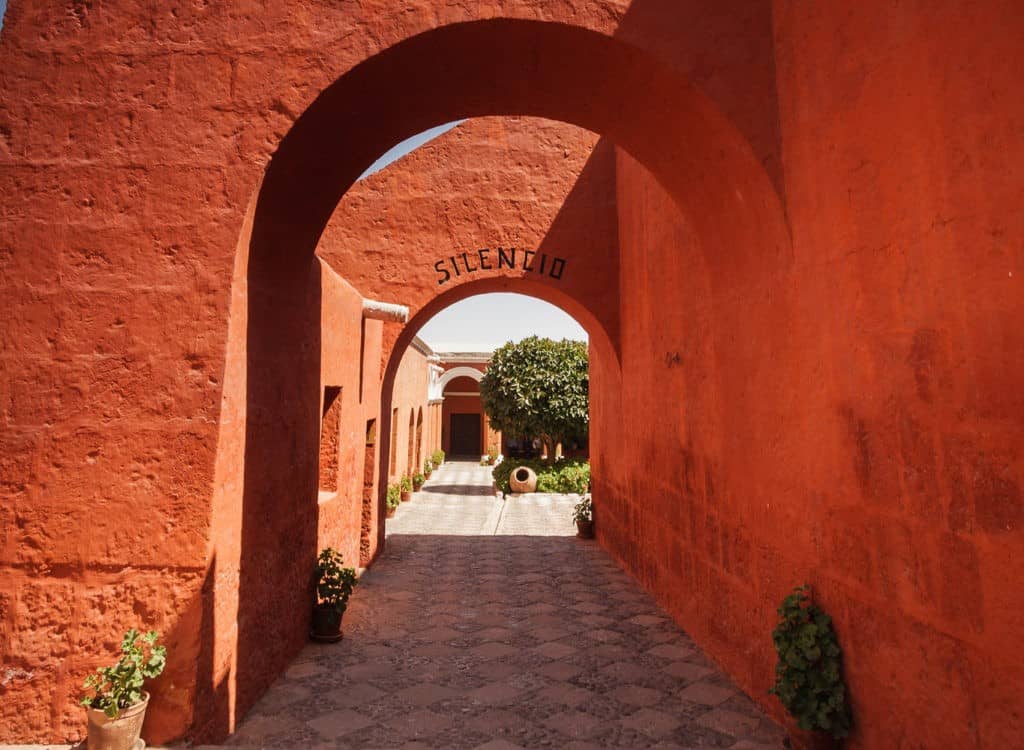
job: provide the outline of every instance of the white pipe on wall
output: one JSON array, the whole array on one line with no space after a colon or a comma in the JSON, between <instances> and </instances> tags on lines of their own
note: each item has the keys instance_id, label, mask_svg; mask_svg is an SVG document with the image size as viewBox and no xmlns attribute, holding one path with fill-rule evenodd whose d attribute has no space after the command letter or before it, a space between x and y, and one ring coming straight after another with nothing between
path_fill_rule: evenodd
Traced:
<instances>
[{"instance_id":1,"label":"white pipe on wall","mask_svg":"<svg viewBox=\"0 0 1024 750\"><path fill-rule=\"evenodd\" d=\"M364 318L404 323L408 322L409 314L409 309L407 306L375 300L365 299L364 297L362 304L362 313Z\"/></svg>"}]
</instances>

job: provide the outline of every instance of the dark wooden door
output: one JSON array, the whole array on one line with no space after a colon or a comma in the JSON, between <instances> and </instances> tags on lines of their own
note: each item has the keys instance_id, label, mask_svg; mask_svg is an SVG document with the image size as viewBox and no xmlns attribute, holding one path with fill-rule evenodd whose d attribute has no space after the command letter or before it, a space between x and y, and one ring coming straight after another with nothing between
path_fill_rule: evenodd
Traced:
<instances>
[{"instance_id":1,"label":"dark wooden door","mask_svg":"<svg viewBox=\"0 0 1024 750\"><path fill-rule=\"evenodd\" d=\"M453 456L471 456L475 458L481 456L481 414L450 414L450 451Z\"/></svg>"}]
</instances>

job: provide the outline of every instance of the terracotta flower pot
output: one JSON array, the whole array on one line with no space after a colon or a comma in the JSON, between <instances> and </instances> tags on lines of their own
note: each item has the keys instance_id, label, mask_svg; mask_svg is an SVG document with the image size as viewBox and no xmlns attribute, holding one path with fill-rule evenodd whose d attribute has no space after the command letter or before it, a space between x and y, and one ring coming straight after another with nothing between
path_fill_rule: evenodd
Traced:
<instances>
[{"instance_id":1,"label":"terracotta flower pot","mask_svg":"<svg viewBox=\"0 0 1024 750\"><path fill-rule=\"evenodd\" d=\"M578 537L585 539L590 539L594 538L594 525L592 520L590 521L576 521L577 531Z\"/></svg>"},{"instance_id":2,"label":"terracotta flower pot","mask_svg":"<svg viewBox=\"0 0 1024 750\"><path fill-rule=\"evenodd\" d=\"M146 744L139 738L150 696L148 692L143 692L143 698L141 702L122 710L116 718L112 719L99 709L87 708L88 729L87 740L88 750L133 750L144 748Z\"/></svg>"},{"instance_id":3,"label":"terracotta flower pot","mask_svg":"<svg viewBox=\"0 0 1024 750\"><path fill-rule=\"evenodd\" d=\"M388 507L386 511L386 518L391 518L396 514L397 508L392 508Z\"/></svg>"},{"instance_id":4,"label":"terracotta flower pot","mask_svg":"<svg viewBox=\"0 0 1024 750\"><path fill-rule=\"evenodd\" d=\"M412 499L412 491L401 491L401 502L407 502Z\"/></svg>"},{"instance_id":5,"label":"terracotta flower pot","mask_svg":"<svg viewBox=\"0 0 1024 750\"><path fill-rule=\"evenodd\" d=\"M343 637L341 631L342 613L338 612L333 606L314 606L312 615L310 636L313 641L329 643L338 641Z\"/></svg>"}]
</instances>

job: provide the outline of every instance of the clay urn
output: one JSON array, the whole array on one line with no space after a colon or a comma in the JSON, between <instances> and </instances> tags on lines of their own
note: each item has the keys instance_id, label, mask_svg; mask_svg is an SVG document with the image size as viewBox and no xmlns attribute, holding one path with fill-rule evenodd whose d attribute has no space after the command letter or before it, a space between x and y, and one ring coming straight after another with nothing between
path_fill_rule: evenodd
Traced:
<instances>
[{"instance_id":1,"label":"clay urn","mask_svg":"<svg viewBox=\"0 0 1024 750\"><path fill-rule=\"evenodd\" d=\"M531 493L536 491L537 483L537 477L535 472L527 466L521 466L516 468L511 472L509 480L511 489L513 493Z\"/></svg>"}]
</instances>

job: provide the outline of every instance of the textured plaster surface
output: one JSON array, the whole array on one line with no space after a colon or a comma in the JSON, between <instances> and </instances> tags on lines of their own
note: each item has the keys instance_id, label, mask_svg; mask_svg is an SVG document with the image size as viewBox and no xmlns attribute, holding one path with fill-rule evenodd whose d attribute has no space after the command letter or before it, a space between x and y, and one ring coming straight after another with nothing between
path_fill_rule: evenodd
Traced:
<instances>
[{"instance_id":1,"label":"textured plaster surface","mask_svg":"<svg viewBox=\"0 0 1024 750\"><path fill-rule=\"evenodd\" d=\"M1024 565L1024 326L1024 195L1019 1L814 3L701 0L289 3L10 2L0 40L0 348L0 645L8 680L0 711L0 738L55 741L81 734L82 714L74 699L83 674L108 658L127 624L159 627L172 650L146 725L151 739L224 737L304 644L310 563L323 532L363 555L360 503L365 422L390 402L401 356L417 322L461 295L497 289L533 293L562 305L591 330L594 481L606 512L598 539L750 695L763 702L773 660L768 634L779 598L805 580L837 620L858 723L849 747L1013 747L1024 733L1022 622ZM324 281L313 260L318 238L354 177L393 143L426 127L466 115L524 115L564 120L599 133L614 179L616 266L554 284L510 275L427 295L433 257L414 239L390 240L408 262L380 295L399 302L408 285L416 315L410 329L362 329L356 282ZM351 492L321 516L316 489L320 393L326 380L346 388L341 473ZM511 194L480 188L494 199L544 201L507 168L507 151L479 149L477 177L500 173ZM450 216L452 228L473 228L461 202L438 208L406 204L398 218ZM368 280L381 256L371 251L334 271ZM559 215L596 216L570 189ZM384 377L382 392L364 388L356 362ZM486 234L452 244L490 247ZM377 425L385 454L387 410Z\"/></svg>"}]
</instances>

